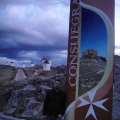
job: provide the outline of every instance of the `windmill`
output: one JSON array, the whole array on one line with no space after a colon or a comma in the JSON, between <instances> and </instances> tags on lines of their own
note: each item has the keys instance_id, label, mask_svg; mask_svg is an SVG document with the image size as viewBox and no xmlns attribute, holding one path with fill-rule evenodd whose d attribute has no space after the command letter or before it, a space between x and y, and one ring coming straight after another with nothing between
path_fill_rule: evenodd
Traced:
<instances>
[{"instance_id":1,"label":"windmill","mask_svg":"<svg viewBox=\"0 0 120 120\"><path fill-rule=\"evenodd\" d=\"M11 62L11 66L14 66L14 62Z\"/></svg>"},{"instance_id":2,"label":"windmill","mask_svg":"<svg viewBox=\"0 0 120 120\"><path fill-rule=\"evenodd\" d=\"M22 68L25 68L25 63L23 63L22 66Z\"/></svg>"},{"instance_id":3,"label":"windmill","mask_svg":"<svg viewBox=\"0 0 120 120\"><path fill-rule=\"evenodd\" d=\"M31 63L31 67L34 67L34 63L32 61Z\"/></svg>"},{"instance_id":4,"label":"windmill","mask_svg":"<svg viewBox=\"0 0 120 120\"><path fill-rule=\"evenodd\" d=\"M51 62L48 57L42 57L41 61L43 66L43 70L48 71L49 71L51 66Z\"/></svg>"},{"instance_id":5,"label":"windmill","mask_svg":"<svg viewBox=\"0 0 120 120\"><path fill-rule=\"evenodd\" d=\"M8 65L8 62L6 60L6 65Z\"/></svg>"}]
</instances>

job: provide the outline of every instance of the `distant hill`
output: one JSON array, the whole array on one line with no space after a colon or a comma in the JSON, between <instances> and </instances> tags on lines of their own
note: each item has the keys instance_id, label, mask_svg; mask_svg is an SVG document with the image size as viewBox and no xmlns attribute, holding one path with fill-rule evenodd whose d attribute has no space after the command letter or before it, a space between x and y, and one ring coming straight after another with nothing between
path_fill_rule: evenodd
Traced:
<instances>
[{"instance_id":1,"label":"distant hill","mask_svg":"<svg viewBox=\"0 0 120 120\"><path fill-rule=\"evenodd\" d=\"M27 76L26 79L40 78L47 77L51 77L56 75L57 74L65 74L66 72L66 66L64 65L59 66L55 67L51 67L50 71L44 71L42 66L37 65L32 67L27 67L23 69L26 76Z\"/></svg>"},{"instance_id":2,"label":"distant hill","mask_svg":"<svg viewBox=\"0 0 120 120\"><path fill-rule=\"evenodd\" d=\"M0 65L0 89L7 86L11 83L12 80L14 80L14 78L17 72L17 69L15 67L7 65Z\"/></svg>"},{"instance_id":3,"label":"distant hill","mask_svg":"<svg viewBox=\"0 0 120 120\"><path fill-rule=\"evenodd\" d=\"M38 79L42 79L49 78L53 79L58 73L59 75L62 74L64 76L66 72L66 66L64 65L59 66L55 67L51 67L51 70L49 71L44 71L42 66L38 65L32 67L20 68L15 67L7 65L0 65L0 90L5 88L10 85L10 84L15 82L15 77L18 71L18 69L23 69L24 72L26 76L25 80Z\"/></svg>"}]
</instances>

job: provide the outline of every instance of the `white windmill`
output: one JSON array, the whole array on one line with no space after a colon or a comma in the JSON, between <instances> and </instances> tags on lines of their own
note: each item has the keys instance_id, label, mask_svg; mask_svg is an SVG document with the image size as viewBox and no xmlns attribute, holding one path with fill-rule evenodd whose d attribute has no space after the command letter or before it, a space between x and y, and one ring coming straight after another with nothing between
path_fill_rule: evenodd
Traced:
<instances>
[{"instance_id":1,"label":"white windmill","mask_svg":"<svg viewBox=\"0 0 120 120\"><path fill-rule=\"evenodd\" d=\"M8 65L8 62L6 62L6 65Z\"/></svg>"},{"instance_id":2,"label":"white windmill","mask_svg":"<svg viewBox=\"0 0 120 120\"><path fill-rule=\"evenodd\" d=\"M46 57L47 58L43 57L42 57L41 61L43 66L43 70L48 71L50 71L51 63L51 61Z\"/></svg>"},{"instance_id":3,"label":"white windmill","mask_svg":"<svg viewBox=\"0 0 120 120\"><path fill-rule=\"evenodd\" d=\"M11 62L11 66L14 66L14 62Z\"/></svg>"},{"instance_id":4,"label":"white windmill","mask_svg":"<svg viewBox=\"0 0 120 120\"><path fill-rule=\"evenodd\" d=\"M34 67L34 63L32 61L31 63L31 67Z\"/></svg>"},{"instance_id":5,"label":"white windmill","mask_svg":"<svg viewBox=\"0 0 120 120\"><path fill-rule=\"evenodd\" d=\"M25 68L25 63L23 63L22 66L22 68Z\"/></svg>"}]
</instances>

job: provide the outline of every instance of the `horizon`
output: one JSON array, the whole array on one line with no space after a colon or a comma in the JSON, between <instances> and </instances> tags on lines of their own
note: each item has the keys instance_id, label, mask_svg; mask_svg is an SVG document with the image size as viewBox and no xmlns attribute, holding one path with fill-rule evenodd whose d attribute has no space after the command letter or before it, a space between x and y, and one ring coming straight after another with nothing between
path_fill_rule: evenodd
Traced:
<instances>
[{"instance_id":1,"label":"horizon","mask_svg":"<svg viewBox=\"0 0 120 120\"><path fill-rule=\"evenodd\" d=\"M50 58L52 59L50 59L55 66L58 66L63 64L67 65L67 59L68 43L69 21L69 16L70 4L69 0L63 1L65 0L60 0L56 1L56 0L51 1L47 0L42 1L36 0L30 0L22 1L24 0L18 1L11 0L6 2L2 1L0 5L1 12L0 13L0 21L1 19L0 26L0 64L4 64L7 62L14 62L17 66L21 66L23 63L28 64L32 62L35 64L40 64L41 58L44 56ZM120 42L119 38L120 20L120 2L119 0L115 0L115 49L114 54L116 55L120 55ZM101 52L100 55L102 54Z\"/></svg>"}]
</instances>

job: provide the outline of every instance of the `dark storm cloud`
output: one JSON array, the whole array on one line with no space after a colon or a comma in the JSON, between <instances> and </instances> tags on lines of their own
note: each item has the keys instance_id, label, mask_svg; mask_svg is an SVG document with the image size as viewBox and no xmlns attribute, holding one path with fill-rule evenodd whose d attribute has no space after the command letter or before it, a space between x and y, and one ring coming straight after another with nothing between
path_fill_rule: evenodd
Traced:
<instances>
[{"instance_id":1,"label":"dark storm cloud","mask_svg":"<svg viewBox=\"0 0 120 120\"><path fill-rule=\"evenodd\" d=\"M47 0L42 1L40 0L19 0L21 1L13 0L5 0L3 1L5 2L1 1L0 8L1 9L0 14L0 58L2 62L6 60L11 61L20 62L21 60L24 61L32 61L36 62L40 60L42 56L46 56L50 57L53 61L56 61L61 64L66 62L67 53L68 33L69 11L69 0L63 1L65 0L51 0L53 1Z\"/></svg>"},{"instance_id":2,"label":"dark storm cloud","mask_svg":"<svg viewBox=\"0 0 120 120\"><path fill-rule=\"evenodd\" d=\"M18 42L30 41L25 43L25 44L29 43L30 44L44 44L43 42L46 44L53 44L58 40L54 40L56 39L51 37L55 35L55 36L59 35L58 37L62 36L66 37L68 28L68 11L61 9L64 7L62 6L60 6L52 7L52 4L48 4L45 6L46 10L42 9L38 7L33 6L33 3L32 6L13 6L15 5L6 8L5 10L2 10L1 15L1 22L0 29L3 33L3 30L6 38L6 35L12 35L13 39L16 39L17 43ZM67 19L65 18L67 15ZM34 43L32 42L34 39ZM7 13L6 15L4 14ZM62 38L61 41L63 40ZM46 6L48 5L48 7ZM68 10L68 8L66 9ZM37 43L38 42L40 43Z\"/></svg>"},{"instance_id":3,"label":"dark storm cloud","mask_svg":"<svg viewBox=\"0 0 120 120\"><path fill-rule=\"evenodd\" d=\"M31 62L31 61L35 63L36 64L40 64L41 57L45 56L51 58L52 62L53 63L57 65L64 64L66 64L67 58L67 44L68 26L69 6L66 6L64 10L62 6L68 5L64 2L53 1L51 2L45 1L42 3L35 1L35 3L31 0L28 2L16 1L12 0L14 1L5 1L0 5L1 9L0 16L0 64L5 64L6 61L10 62L12 61L18 66L20 66L23 62L27 64ZM56 5L54 8L52 4ZM62 3L61 5L60 2Z\"/></svg>"},{"instance_id":4,"label":"dark storm cloud","mask_svg":"<svg viewBox=\"0 0 120 120\"><path fill-rule=\"evenodd\" d=\"M33 61L37 64L39 63L42 56L50 57L53 62L59 64L66 64L67 58L68 35L69 17L69 13L70 1L68 0L1 0L0 3L0 64L2 64L6 61L13 61L17 63L25 62L29 62Z\"/></svg>"},{"instance_id":5,"label":"dark storm cloud","mask_svg":"<svg viewBox=\"0 0 120 120\"><path fill-rule=\"evenodd\" d=\"M64 44L63 46L62 43L58 45L55 45L58 43L51 45L37 45L39 46L35 45L31 45L19 43L20 44L13 42L13 43L9 40L6 41L2 40L1 39L0 48L0 55L2 56L6 55L4 56L10 57L10 55L12 59L14 56L17 57L19 52L21 51L25 51L27 52L31 51L35 51L39 53L40 52L44 52L42 53L47 52L49 51L50 52L58 51L67 50L67 48Z\"/></svg>"}]
</instances>

